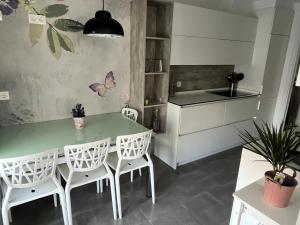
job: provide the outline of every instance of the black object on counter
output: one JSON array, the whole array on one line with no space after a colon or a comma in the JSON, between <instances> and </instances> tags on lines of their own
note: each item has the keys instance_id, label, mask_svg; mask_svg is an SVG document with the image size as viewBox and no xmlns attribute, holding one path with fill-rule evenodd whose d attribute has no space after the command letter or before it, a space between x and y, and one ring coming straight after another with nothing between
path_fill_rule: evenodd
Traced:
<instances>
[{"instance_id":1,"label":"black object on counter","mask_svg":"<svg viewBox=\"0 0 300 225\"><path fill-rule=\"evenodd\" d=\"M227 79L229 83L229 91L231 94L229 95L233 97L236 96L237 89L238 83L238 82L244 78L244 74L242 73L238 73L234 72L226 76Z\"/></svg>"}]
</instances>

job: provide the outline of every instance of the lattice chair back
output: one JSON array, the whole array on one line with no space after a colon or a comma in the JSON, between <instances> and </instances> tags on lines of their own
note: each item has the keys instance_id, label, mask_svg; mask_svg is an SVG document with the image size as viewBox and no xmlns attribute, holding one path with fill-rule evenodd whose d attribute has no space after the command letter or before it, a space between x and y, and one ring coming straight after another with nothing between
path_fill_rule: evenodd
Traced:
<instances>
[{"instance_id":1,"label":"lattice chair back","mask_svg":"<svg viewBox=\"0 0 300 225\"><path fill-rule=\"evenodd\" d=\"M58 151L57 149L52 149L54 150L49 150L41 153L20 157L4 159L0 159L0 172L2 177L7 185L12 188L30 188L45 182L53 177L55 173L56 168Z\"/></svg>"},{"instance_id":2,"label":"lattice chair back","mask_svg":"<svg viewBox=\"0 0 300 225\"><path fill-rule=\"evenodd\" d=\"M138 113L135 109L129 108L123 108L121 112L123 115L132 120L136 122L138 117Z\"/></svg>"},{"instance_id":3,"label":"lattice chair back","mask_svg":"<svg viewBox=\"0 0 300 225\"><path fill-rule=\"evenodd\" d=\"M120 159L129 160L140 158L147 152L151 140L152 130L132 135L118 136L116 142L117 152Z\"/></svg>"},{"instance_id":4,"label":"lattice chair back","mask_svg":"<svg viewBox=\"0 0 300 225\"><path fill-rule=\"evenodd\" d=\"M72 145L66 146L64 147L64 151L66 158L67 163L70 170L76 172L84 172L91 171L100 167L106 160L109 148L110 148L110 144L111 138L106 139L94 142L76 145Z\"/></svg>"}]
</instances>

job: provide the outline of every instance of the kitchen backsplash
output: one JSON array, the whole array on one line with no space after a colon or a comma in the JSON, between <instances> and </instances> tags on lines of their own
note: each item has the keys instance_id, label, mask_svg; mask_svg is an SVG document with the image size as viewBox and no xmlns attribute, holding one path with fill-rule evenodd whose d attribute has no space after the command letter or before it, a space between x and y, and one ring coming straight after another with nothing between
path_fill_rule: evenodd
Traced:
<instances>
[{"instance_id":1,"label":"kitchen backsplash","mask_svg":"<svg viewBox=\"0 0 300 225\"><path fill-rule=\"evenodd\" d=\"M228 82L225 76L233 72L234 70L234 65L177 65L175 66L171 66L170 71L170 86L171 84L170 90L172 93L172 87L174 92L190 91L197 90L213 89L218 88L228 87ZM177 84L181 82L181 86Z\"/></svg>"}]
</instances>

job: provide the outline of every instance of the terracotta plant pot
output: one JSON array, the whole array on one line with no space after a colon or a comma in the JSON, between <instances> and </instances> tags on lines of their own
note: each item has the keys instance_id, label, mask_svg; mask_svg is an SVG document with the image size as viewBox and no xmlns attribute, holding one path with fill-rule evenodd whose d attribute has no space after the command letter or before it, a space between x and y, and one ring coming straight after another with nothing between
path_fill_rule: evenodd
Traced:
<instances>
[{"instance_id":1,"label":"terracotta plant pot","mask_svg":"<svg viewBox=\"0 0 300 225\"><path fill-rule=\"evenodd\" d=\"M76 129L80 129L84 128L85 124L84 117L73 117L75 126Z\"/></svg>"},{"instance_id":2,"label":"terracotta plant pot","mask_svg":"<svg viewBox=\"0 0 300 225\"><path fill-rule=\"evenodd\" d=\"M285 174L286 176L284 181L282 185L273 181L274 175L275 177L275 172L273 171L267 171L265 174L264 196L265 201L270 205L279 208L283 208L287 207L290 199L294 191L294 190L298 183L295 178L295 175L291 176L287 174Z\"/></svg>"}]
</instances>

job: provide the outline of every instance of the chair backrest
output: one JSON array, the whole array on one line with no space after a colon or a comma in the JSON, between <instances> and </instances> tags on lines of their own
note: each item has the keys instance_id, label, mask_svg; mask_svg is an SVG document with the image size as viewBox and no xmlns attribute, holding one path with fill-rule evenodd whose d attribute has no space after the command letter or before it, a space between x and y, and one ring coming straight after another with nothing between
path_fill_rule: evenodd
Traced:
<instances>
[{"instance_id":1,"label":"chair backrest","mask_svg":"<svg viewBox=\"0 0 300 225\"><path fill-rule=\"evenodd\" d=\"M93 170L99 168L106 160L109 148L110 148L110 144L111 138L106 139L94 142L76 145L72 145L66 146L64 147L64 151L67 163L70 170L71 171L80 172L84 172Z\"/></svg>"},{"instance_id":2,"label":"chair backrest","mask_svg":"<svg viewBox=\"0 0 300 225\"><path fill-rule=\"evenodd\" d=\"M120 159L128 160L140 158L147 152L151 139L152 130L136 134L130 135L118 136L116 140L116 142L117 152Z\"/></svg>"},{"instance_id":3,"label":"chair backrest","mask_svg":"<svg viewBox=\"0 0 300 225\"><path fill-rule=\"evenodd\" d=\"M8 187L15 188L29 188L45 182L53 177L54 177L56 168L58 151L57 149L52 149L54 150L50 150L40 153L21 157L2 159L0 159L0 171L1 175Z\"/></svg>"},{"instance_id":4,"label":"chair backrest","mask_svg":"<svg viewBox=\"0 0 300 225\"><path fill-rule=\"evenodd\" d=\"M138 117L138 113L137 110L130 108L123 108L121 112L123 115L132 120L136 122Z\"/></svg>"}]
</instances>

